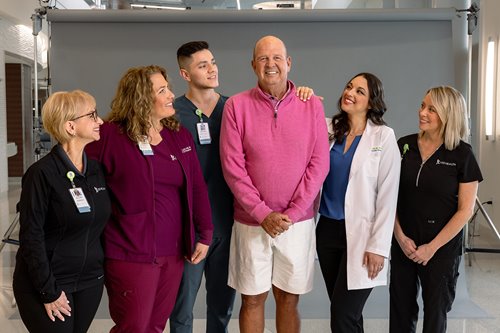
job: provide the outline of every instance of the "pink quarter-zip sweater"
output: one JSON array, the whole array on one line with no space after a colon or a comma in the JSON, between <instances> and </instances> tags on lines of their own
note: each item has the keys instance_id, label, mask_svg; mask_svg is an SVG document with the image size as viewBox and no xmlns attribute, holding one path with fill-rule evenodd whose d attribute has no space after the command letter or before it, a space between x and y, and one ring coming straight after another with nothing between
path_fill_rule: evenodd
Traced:
<instances>
[{"instance_id":1,"label":"pink quarter-zip sweater","mask_svg":"<svg viewBox=\"0 0 500 333\"><path fill-rule=\"evenodd\" d=\"M313 203L329 170L329 151L328 136L322 102L315 96L305 103L295 96L295 86L289 80L289 91L279 102L263 92L258 86L229 98L224 109L220 142L221 158L224 176L235 198L235 206L234 219L241 223L258 226L268 214L274 211L285 214L295 223L314 217Z\"/></svg>"}]
</instances>

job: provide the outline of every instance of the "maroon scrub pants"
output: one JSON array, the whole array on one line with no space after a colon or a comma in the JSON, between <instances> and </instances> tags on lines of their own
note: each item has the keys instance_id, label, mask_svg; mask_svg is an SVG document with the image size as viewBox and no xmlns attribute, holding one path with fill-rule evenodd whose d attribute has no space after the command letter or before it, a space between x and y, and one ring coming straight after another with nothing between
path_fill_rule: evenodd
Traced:
<instances>
[{"instance_id":1,"label":"maroon scrub pants","mask_svg":"<svg viewBox=\"0 0 500 333\"><path fill-rule=\"evenodd\" d=\"M109 300L109 309L111 317L115 324L110 332L115 333L144 333L163 332L164 328L174 306L184 266L184 258L176 256L158 257L155 263L139 263L108 259L105 264L106 278L106 284Z\"/></svg>"}]
</instances>

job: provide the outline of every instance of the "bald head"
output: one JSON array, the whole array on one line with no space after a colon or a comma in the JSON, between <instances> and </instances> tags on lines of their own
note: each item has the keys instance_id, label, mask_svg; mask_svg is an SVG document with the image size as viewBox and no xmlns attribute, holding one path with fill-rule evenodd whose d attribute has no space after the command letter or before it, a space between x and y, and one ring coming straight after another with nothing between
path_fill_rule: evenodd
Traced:
<instances>
[{"instance_id":1,"label":"bald head","mask_svg":"<svg viewBox=\"0 0 500 333\"><path fill-rule=\"evenodd\" d=\"M264 47L264 48L269 46L270 44L277 47L282 47L285 57L287 54L286 47L283 41L275 36L269 35L261 38L257 41L254 47L253 55L254 61L255 59L256 53L258 49Z\"/></svg>"},{"instance_id":2,"label":"bald head","mask_svg":"<svg viewBox=\"0 0 500 333\"><path fill-rule=\"evenodd\" d=\"M257 41L255 45L252 66L255 73L258 79L258 84L262 90L280 99L287 92L288 81L287 77L290 70L291 62L291 58L287 54L285 44L278 38L274 36L265 36Z\"/></svg>"}]
</instances>

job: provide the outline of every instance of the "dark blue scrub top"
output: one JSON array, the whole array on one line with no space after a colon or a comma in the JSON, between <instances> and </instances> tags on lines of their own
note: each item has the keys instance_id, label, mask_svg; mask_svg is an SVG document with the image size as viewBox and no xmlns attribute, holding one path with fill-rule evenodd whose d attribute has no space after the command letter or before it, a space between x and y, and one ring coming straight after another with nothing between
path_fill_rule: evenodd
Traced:
<instances>
[{"instance_id":1,"label":"dark blue scrub top","mask_svg":"<svg viewBox=\"0 0 500 333\"><path fill-rule=\"evenodd\" d=\"M337 140L330 151L330 170L324 183L321 199L319 213L331 219L340 220L345 220L345 214L344 210L345 204L345 198L353 156L361 139L361 135L355 137L348 151L344 153L346 141L345 137L341 144Z\"/></svg>"}]
</instances>

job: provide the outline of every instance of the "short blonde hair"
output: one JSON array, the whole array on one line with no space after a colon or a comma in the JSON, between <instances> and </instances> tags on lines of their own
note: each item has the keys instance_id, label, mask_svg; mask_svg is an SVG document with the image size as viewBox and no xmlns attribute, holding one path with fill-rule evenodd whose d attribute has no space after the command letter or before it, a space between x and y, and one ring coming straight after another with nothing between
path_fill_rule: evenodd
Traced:
<instances>
[{"instance_id":1,"label":"short blonde hair","mask_svg":"<svg viewBox=\"0 0 500 333\"><path fill-rule=\"evenodd\" d=\"M88 93L81 90L68 91L62 91L53 93L46 101L42 109L42 120L44 129L60 143L64 143L70 141L71 135L65 130L65 123L79 116L80 114L80 110L89 106L94 107L96 103L94 97Z\"/></svg>"},{"instance_id":2,"label":"short blonde hair","mask_svg":"<svg viewBox=\"0 0 500 333\"><path fill-rule=\"evenodd\" d=\"M431 88L427 91L426 95L429 95L433 105L442 123L440 134L443 139L444 143L446 149L451 150L455 149L459 144L461 140L466 139L468 132L468 122L466 110L467 110L465 99L461 93L456 89L450 86L439 86Z\"/></svg>"}]
</instances>

